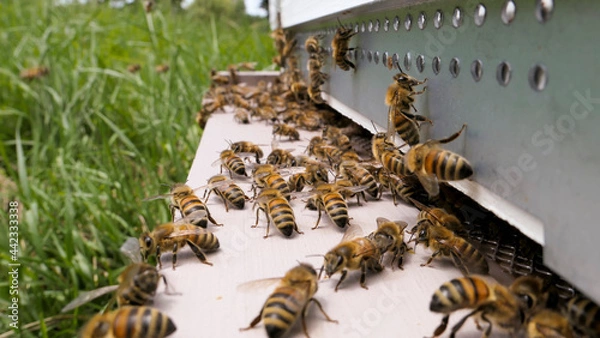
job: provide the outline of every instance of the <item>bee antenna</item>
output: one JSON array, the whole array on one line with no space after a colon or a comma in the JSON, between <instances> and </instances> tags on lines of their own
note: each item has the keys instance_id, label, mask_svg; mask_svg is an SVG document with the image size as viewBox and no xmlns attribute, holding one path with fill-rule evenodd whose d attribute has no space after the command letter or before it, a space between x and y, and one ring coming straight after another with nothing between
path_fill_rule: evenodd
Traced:
<instances>
[{"instance_id":1,"label":"bee antenna","mask_svg":"<svg viewBox=\"0 0 600 338\"><path fill-rule=\"evenodd\" d=\"M145 219L143 215L139 214L138 217L142 226L142 231L145 232L150 232Z\"/></svg>"},{"instance_id":2,"label":"bee antenna","mask_svg":"<svg viewBox=\"0 0 600 338\"><path fill-rule=\"evenodd\" d=\"M338 22L341 27L344 27L339 18L338 16L337 18L336 18Z\"/></svg>"},{"instance_id":3,"label":"bee antenna","mask_svg":"<svg viewBox=\"0 0 600 338\"><path fill-rule=\"evenodd\" d=\"M325 255L321 254L310 254L312 255L307 255L305 256L306 258L311 257L325 257Z\"/></svg>"},{"instance_id":4,"label":"bee antenna","mask_svg":"<svg viewBox=\"0 0 600 338\"><path fill-rule=\"evenodd\" d=\"M379 133L378 129L375 124L373 120L371 120L372 125L376 133Z\"/></svg>"},{"instance_id":5,"label":"bee antenna","mask_svg":"<svg viewBox=\"0 0 600 338\"><path fill-rule=\"evenodd\" d=\"M401 73L405 73L404 72L401 67L397 59L396 61L396 66Z\"/></svg>"}]
</instances>

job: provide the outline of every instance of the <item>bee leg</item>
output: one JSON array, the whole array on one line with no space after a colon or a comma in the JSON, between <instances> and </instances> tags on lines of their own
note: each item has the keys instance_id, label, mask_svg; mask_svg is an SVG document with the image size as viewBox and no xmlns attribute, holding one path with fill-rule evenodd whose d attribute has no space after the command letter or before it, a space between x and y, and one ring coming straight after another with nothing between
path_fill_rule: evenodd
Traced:
<instances>
[{"instance_id":1,"label":"bee leg","mask_svg":"<svg viewBox=\"0 0 600 338\"><path fill-rule=\"evenodd\" d=\"M212 192L212 189L205 189L204 193L202 198L204 199L204 203L206 203L207 202L209 197ZM207 195L208 192L208 197Z\"/></svg>"},{"instance_id":2,"label":"bee leg","mask_svg":"<svg viewBox=\"0 0 600 338\"><path fill-rule=\"evenodd\" d=\"M482 320L488 323L488 326L484 332L483 338L484 337L486 338L490 336L492 329L492 323L485 315L485 311L481 316Z\"/></svg>"},{"instance_id":3,"label":"bee leg","mask_svg":"<svg viewBox=\"0 0 600 338\"><path fill-rule=\"evenodd\" d=\"M217 223L215 219L211 216L207 208L206 210L206 214L207 212L206 216L211 222L212 223L216 225L217 226L223 226L223 224L219 223Z\"/></svg>"},{"instance_id":4,"label":"bee leg","mask_svg":"<svg viewBox=\"0 0 600 338\"><path fill-rule=\"evenodd\" d=\"M433 336L436 337L440 336L445 330L447 327L447 326L449 319L450 314L446 314L442 319L441 323L438 326L435 330Z\"/></svg>"},{"instance_id":5,"label":"bee leg","mask_svg":"<svg viewBox=\"0 0 600 338\"><path fill-rule=\"evenodd\" d=\"M321 217L322 211L319 203L318 205L318 213L319 213L317 221L314 227L310 229L312 229L313 230L317 228L319 224Z\"/></svg>"},{"instance_id":6,"label":"bee leg","mask_svg":"<svg viewBox=\"0 0 600 338\"><path fill-rule=\"evenodd\" d=\"M207 261L206 257L200 248L196 244L189 240L187 240L187 242L191 249L195 254L198 259L204 264L205 264L212 266L213 264L211 262Z\"/></svg>"},{"instance_id":7,"label":"bee leg","mask_svg":"<svg viewBox=\"0 0 600 338\"><path fill-rule=\"evenodd\" d=\"M421 267L429 265L433 260L436 257L442 252L438 250L439 251L434 252L427 261L426 263L422 263L421 266ZM415 247L416 249L416 244Z\"/></svg>"},{"instance_id":8,"label":"bee leg","mask_svg":"<svg viewBox=\"0 0 600 338\"><path fill-rule=\"evenodd\" d=\"M337 293L339 286L346 277L347 273L347 270L342 270L340 279L336 285L335 289L335 293L336 291Z\"/></svg>"},{"instance_id":9,"label":"bee leg","mask_svg":"<svg viewBox=\"0 0 600 338\"><path fill-rule=\"evenodd\" d=\"M172 264L172 269L175 270L177 259L177 257L178 245L176 241L173 246Z\"/></svg>"},{"instance_id":10,"label":"bee leg","mask_svg":"<svg viewBox=\"0 0 600 338\"><path fill-rule=\"evenodd\" d=\"M257 207L256 215L256 219L255 224L250 227L252 228L256 228L258 225L259 215L259 211L262 210L263 210L263 213L264 211L265 210L260 207L258 209Z\"/></svg>"},{"instance_id":11,"label":"bee leg","mask_svg":"<svg viewBox=\"0 0 600 338\"><path fill-rule=\"evenodd\" d=\"M161 256L160 246L158 244L156 247L156 259L158 263L159 267L159 269L162 269Z\"/></svg>"},{"instance_id":12,"label":"bee leg","mask_svg":"<svg viewBox=\"0 0 600 338\"><path fill-rule=\"evenodd\" d=\"M260 312L253 320L248 327L238 329L241 331L245 331L254 328L261 320L264 307L263 307Z\"/></svg>"},{"instance_id":13,"label":"bee leg","mask_svg":"<svg viewBox=\"0 0 600 338\"><path fill-rule=\"evenodd\" d=\"M311 301L315 303L318 307L320 311L325 317L327 321L332 322L337 324L339 322L336 320L334 320L330 318L324 310L321 304L317 299L313 298L311 298L307 303L304 308L302 312L302 323L303 331L306 337L309 338L308 332L306 327L305 318L308 308L308 306Z\"/></svg>"},{"instance_id":14,"label":"bee leg","mask_svg":"<svg viewBox=\"0 0 600 338\"><path fill-rule=\"evenodd\" d=\"M448 143L460 136L460 135L464 130L467 126L467 124L463 124L462 128L457 132L454 134L450 136L445 139L438 140L439 143L442 144Z\"/></svg>"},{"instance_id":15,"label":"bee leg","mask_svg":"<svg viewBox=\"0 0 600 338\"><path fill-rule=\"evenodd\" d=\"M267 217L267 223L266 232L265 236L263 236L264 239L268 238L270 226L270 218L267 213L266 219Z\"/></svg>"},{"instance_id":16,"label":"bee leg","mask_svg":"<svg viewBox=\"0 0 600 338\"><path fill-rule=\"evenodd\" d=\"M455 338L456 332L460 330L460 329L464 324L468 318L476 314L476 313L481 311L481 309L479 308L477 308L466 315L458 322L454 325L450 334L450 338ZM490 323L489 329L491 330L491 325Z\"/></svg>"},{"instance_id":17,"label":"bee leg","mask_svg":"<svg viewBox=\"0 0 600 338\"><path fill-rule=\"evenodd\" d=\"M300 231L299 230L299 229L296 223L294 221L294 230L299 234L304 234L304 232Z\"/></svg>"},{"instance_id":18,"label":"bee leg","mask_svg":"<svg viewBox=\"0 0 600 338\"><path fill-rule=\"evenodd\" d=\"M169 290L169 286L167 282L166 277L164 275L160 274L160 279L161 277L165 285L165 294L172 295L181 295L181 293L177 292L170 292Z\"/></svg>"},{"instance_id":19,"label":"bee leg","mask_svg":"<svg viewBox=\"0 0 600 338\"><path fill-rule=\"evenodd\" d=\"M360 283L361 287L368 290L368 288L366 285L366 274L367 266L366 262L363 262L363 264L361 264L361 270Z\"/></svg>"}]
</instances>

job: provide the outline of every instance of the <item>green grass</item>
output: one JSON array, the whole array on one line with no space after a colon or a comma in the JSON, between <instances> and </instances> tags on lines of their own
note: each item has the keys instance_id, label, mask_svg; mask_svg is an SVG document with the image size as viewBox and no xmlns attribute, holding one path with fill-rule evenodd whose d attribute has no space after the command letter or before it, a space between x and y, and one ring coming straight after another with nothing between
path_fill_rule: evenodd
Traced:
<instances>
[{"instance_id":1,"label":"green grass","mask_svg":"<svg viewBox=\"0 0 600 338\"><path fill-rule=\"evenodd\" d=\"M0 88L0 164L0 198L6 211L8 199L20 202L19 251L19 320L21 325L58 315L62 306L77 295L79 291L116 283L116 277L127 261L117 253L125 237L139 235L142 216L150 226L170 219L166 203L141 201L146 197L166 192L163 183L184 182L201 135L194 118L208 84L208 75L211 68L224 69L229 63L258 60L259 68L267 67L274 52L266 21L242 17L231 19L190 11L171 12L167 1L150 15L146 15L139 4L118 10L99 5L52 6L49 0L11 0L0 3ZM83 321L73 318L42 325L40 329L23 332L22 336L73 337ZM10 261L6 212L0 214L0 263L4 268ZM0 332L8 328L9 321L6 314L10 296L6 276L2 276L0 284ZM47 66L51 71L46 77L30 81L19 79L20 70L39 65ZM75 315L90 315L102 308L108 299L104 298L76 310ZM143 67L137 75L129 74L125 69L129 63L139 63ZM171 71L158 75L153 68L160 63L168 63Z\"/></svg>"}]
</instances>

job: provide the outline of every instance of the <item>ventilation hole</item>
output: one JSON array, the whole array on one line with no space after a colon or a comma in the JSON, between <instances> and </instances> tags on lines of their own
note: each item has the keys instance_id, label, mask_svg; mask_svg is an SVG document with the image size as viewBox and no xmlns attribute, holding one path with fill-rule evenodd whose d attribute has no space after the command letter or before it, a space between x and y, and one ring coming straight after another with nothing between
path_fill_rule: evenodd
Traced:
<instances>
[{"instance_id":1,"label":"ventilation hole","mask_svg":"<svg viewBox=\"0 0 600 338\"><path fill-rule=\"evenodd\" d=\"M371 20L369 20L368 25L368 32L372 32L374 27L373 21Z\"/></svg>"},{"instance_id":2,"label":"ventilation hole","mask_svg":"<svg viewBox=\"0 0 600 338\"><path fill-rule=\"evenodd\" d=\"M354 32L357 33L358 33L360 28L359 23L356 23L354 26Z\"/></svg>"},{"instance_id":3,"label":"ventilation hole","mask_svg":"<svg viewBox=\"0 0 600 338\"><path fill-rule=\"evenodd\" d=\"M480 60L476 60L472 62L471 67L471 73L475 82L479 82L481 80L483 73L482 63Z\"/></svg>"},{"instance_id":4,"label":"ventilation hole","mask_svg":"<svg viewBox=\"0 0 600 338\"><path fill-rule=\"evenodd\" d=\"M459 28L463 23L463 14L462 10L458 7L457 6L454 10L452 18L452 24L455 28Z\"/></svg>"},{"instance_id":5,"label":"ventilation hole","mask_svg":"<svg viewBox=\"0 0 600 338\"><path fill-rule=\"evenodd\" d=\"M400 26L400 18L397 16L395 16L393 23L393 25L394 31L398 31Z\"/></svg>"},{"instance_id":6,"label":"ventilation hole","mask_svg":"<svg viewBox=\"0 0 600 338\"><path fill-rule=\"evenodd\" d=\"M388 57L388 53L387 51L383 53L382 58L382 64L386 67L388 67L388 62L391 61L391 58Z\"/></svg>"},{"instance_id":7,"label":"ventilation hole","mask_svg":"<svg viewBox=\"0 0 600 338\"><path fill-rule=\"evenodd\" d=\"M373 56L375 64L379 64L380 53L377 50L374 54L374 56Z\"/></svg>"},{"instance_id":8,"label":"ventilation hole","mask_svg":"<svg viewBox=\"0 0 600 338\"><path fill-rule=\"evenodd\" d=\"M511 69L510 65L506 62L503 62L498 65L497 70L497 74L496 74L498 82L503 86L507 86L509 84L511 77Z\"/></svg>"},{"instance_id":9,"label":"ventilation hole","mask_svg":"<svg viewBox=\"0 0 600 338\"><path fill-rule=\"evenodd\" d=\"M424 30L426 26L426 16L425 12L421 12L419 15L417 24L418 24L419 29Z\"/></svg>"},{"instance_id":10,"label":"ventilation hole","mask_svg":"<svg viewBox=\"0 0 600 338\"><path fill-rule=\"evenodd\" d=\"M458 77L458 76L460 72L460 62L458 58L452 58L450 62L449 67L450 72L454 78Z\"/></svg>"},{"instance_id":11,"label":"ventilation hole","mask_svg":"<svg viewBox=\"0 0 600 338\"><path fill-rule=\"evenodd\" d=\"M537 0L536 2L536 6L535 13L537 18L539 22L544 23L550 19L551 18L554 6L554 1L552 0Z\"/></svg>"},{"instance_id":12,"label":"ventilation hole","mask_svg":"<svg viewBox=\"0 0 600 338\"><path fill-rule=\"evenodd\" d=\"M444 18L443 13L441 10L437 10L435 14L434 13L433 24L436 29L438 29L442 27Z\"/></svg>"},{"instance_id":13,"label":"ventilation hole","mask_svg":"<svg viewBox=\"0 0 600 338\"><path fill-rule=\"evenodd\" d=\"M514 19L516 14L516 6L513 0L507 0L502 9L501 16L502 21L507 25L511 23Z\"/></svg>"},{"instance_id":14,"label":"ventilation hole","mask_svg":"<svg viewBox=\"0 0 600 338\"><path fill-rule=\"evenodd\" d=\"M407 31L410 31L412 27L412 24L413 20L411 14L407 14L407 18L406 16L404 23L404 26Z\"/></svg>"},{"instance_id":15,"label":"ventilation hole","mask_svg":"<svg viewBox=\"0 0 600 338\"><path fill-rule=\"evenodd\" d=\"M380 28L380 21L377 19L374 24L374 30L375 32L379 32Z\"/></svg>"},{"instance_id":16,"label":"ventilation hole","mask_svg":"<svg viewBox=\"0 0 600 338\"><path fill-rule=\"evenodd\" d=\"M419 54L416 60L416 67L421 74L424 70L425 64L424 56Z\"/></svg>"},{"instance_id":17,"label":"ventilation hole","mask_svg":"<svg viewBox=\"0 0 600 338\"><path fill-rule=\"evenodd\" d=\"M529 81L531 88L537 91L541 91L545 89L548 81L548 75L546 67L538 64L531 68L529 72Z\"/></svg>"},{"instance_id":18,"label":"ventilation hole","mask_svg":"<svg viewBox=\"0 0 600 338\"><path fill-rule=\"evenodd\" d=\"M390 20L386 17L384 21L384 25L383 27L385 32L388 32L389 30Z\"/></svg>"},{"instance_id":19,"label":"ventilation hole","mask_svg":"<svg viewBox=\"0 0 600 338\"><path fill-rule=\"evenodd\" d=\"M368 62L372 62L373 60L373 55L372 51L368 51L367 54L367 58Z\"/></svg>"},{"instance_id":20,"label":"ventilation hole","mask_svg":"<svg viewBox=\"0 0 600 338\"><path fill-rule=\"evenodd\" d=\"M361 60L364 60L366 56L366 50L362 49L361 52Z\"/></svg>"},{"instance_id":21,"label":"ventilation hole","mask_svg":"<svg viewBox=\"0 0 600 338\"><path fill-rule=\"evenodd\" d=\"M365 32L366 30L366 26L365 22L362 22L360 30L362 31L360 32Z\"/></svg>"},{"instance_id":22,"label":"ventilation hole","mask_svg":"<svg viewBox=\"0 0 600 338\"><path fill-rule=\"evenodd\" d=\"M486 12L486 7L482 4L478 4L475 9L474 16L474 21L477 26L482 26L484 23L486 18L487 10Z\"/></svg>"},{"instance_id":23,"label":"ventilation hole","mask_svg":"<svg viewBox=\"0 0 600 338\"><path fill-rule=\"evenodd\" d=\"M439 74L441 66L441 59L437 56L433 58L432 63L432 69L435 75Z\"/></svg>"},{"instance_id":24,"label":"ventilation hole","mask_svg":"<svg viewBox=\"0 0 600 338\"><path fill-rule=\"evenodd\" d=\"M407 52L404 57L403 66L404 64L404 69L405 71L409 71L411 67L412 61L412 57L410 52Z\"/></svg>"},{"instance_id":25,"label":"ventilation hole","mask_svg":"<svg viewBox=\"0 0 600 338\"><path fill-rule=\"evenodd\" d=\"M392 68L394 67L398 68L399 61L399 57L397 53L394 53L392 57Z\"/></svg>"}]
</instances>

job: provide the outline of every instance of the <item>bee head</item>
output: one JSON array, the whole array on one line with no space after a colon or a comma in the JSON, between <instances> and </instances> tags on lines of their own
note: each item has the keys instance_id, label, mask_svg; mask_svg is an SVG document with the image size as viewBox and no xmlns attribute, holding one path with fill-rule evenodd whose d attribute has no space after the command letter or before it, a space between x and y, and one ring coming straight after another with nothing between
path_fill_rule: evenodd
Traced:
<instances>
[{"instance_id":1,"label":"bee head","mask_svg":"<svg viewBox=\"0 0 600 338\"><path fill-rule=\"evenodd\" d=\"M324 256L324 266L326 274L329 277L341 269L344 265L345 261L345 257L335 252L330 252Z\"/></svg>"},{"instance_id":2,"label":"bee head","mask_svg":"<svg viewBox=\"0 0 600 338\"><path fill-rule=\"evenodd\" d=\"M148 232L144 232L139 238L140 252L144 261L146 261L151 252L153 252L156 248L156 244L152 236Z\"/></svg>"}]
</instances>

